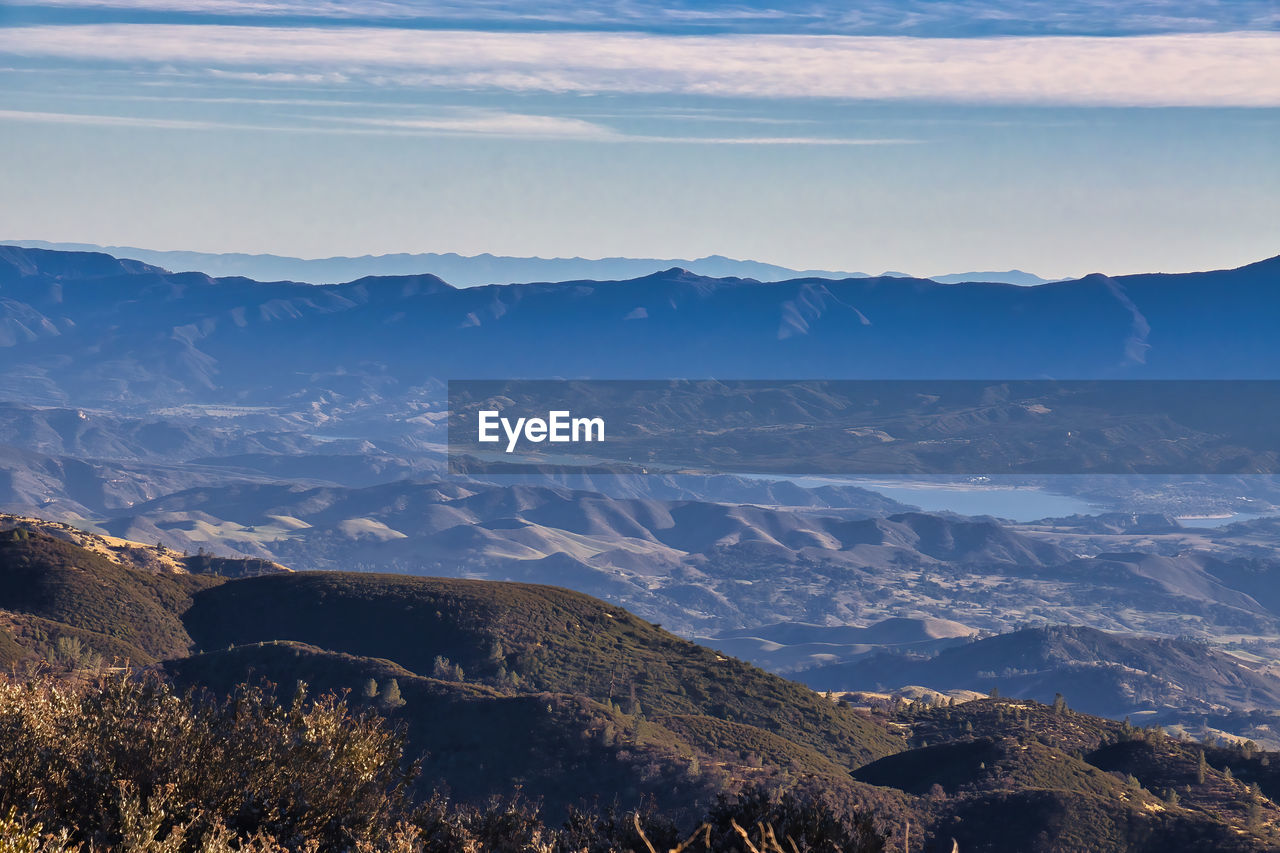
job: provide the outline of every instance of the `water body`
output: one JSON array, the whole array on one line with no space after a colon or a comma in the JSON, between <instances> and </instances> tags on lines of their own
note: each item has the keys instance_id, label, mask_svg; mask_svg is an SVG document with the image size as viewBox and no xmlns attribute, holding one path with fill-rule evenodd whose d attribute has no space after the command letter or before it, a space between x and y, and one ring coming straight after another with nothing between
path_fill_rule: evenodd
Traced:
<instances>
[{"instance_id":1,"label":"water body","mask_svg":"<svg viewBox=\"0 0 1280 853\"><path fill-rule=\"evenodd\" d=\"M1062 517L1078 514L1087 515L1105 512L1104 508L1077 497L1056 494L1029 487L918 485L902 486L885 484L855 483L901 502L915 505L928 512L947 511L973 516L988 515L1020 522L1027 522L1050 517Z\"/></svg>"},{"instance_id":2,"label":"water body","mask_svg":"<svg viewBox=\"0 0 1280 853\"><path fill-rule=\"evenodd\" d=\"M927 512L947 511L970 516L988 515L1021 522L1080 514L1098 514L1108 510L1080 498L1052 493L1039 488L1027 486L1005 486L986 483L926 483L909 481L875 480L856 478L796 476L784 478L806 488L826 486L855 486L873 491L903 503L916 506ZM739 475L762 479L781 479L776 475Z\"/></svg>"},{"instance_id":3,"label":"water body","mask_svg":"<svg viewBox=\"0 0 1280 853\"><path fill-rule=\"evenodd\" d=\"M970 516L987 515L1019 522L1029 522L1047 518L1081 515L1095 515L1116 510L1073 496L1057 494L1032 486L1005 486L983 483L927 483L837 478L797 477L791 479L799 485L811 488L826 485L850 485L868 489L903 503L915 505L928 512L948 511ZM1265 517L1265 513L1242 513L1185 517L1177 519L1182 526L1192 528L1215 528L1238 522Z\"/></svg>"}]
</instances>

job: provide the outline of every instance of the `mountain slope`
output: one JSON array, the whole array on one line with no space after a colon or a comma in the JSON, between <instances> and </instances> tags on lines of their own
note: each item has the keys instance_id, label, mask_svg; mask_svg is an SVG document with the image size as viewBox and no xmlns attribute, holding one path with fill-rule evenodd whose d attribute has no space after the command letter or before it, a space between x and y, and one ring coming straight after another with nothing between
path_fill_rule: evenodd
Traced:
<instances>
[{"instance_id":1,"label":"mountain slope","mask_svg":"<svg viewBox=\"0 0 1280 853\"><path fill-rule=\"evenodd\" d=\"M1064 693L1076 708L1104 716L1119 717L1142 710L1199 709L1203 712L1233 708L1280 707L1280 678L1205 644L1184 640L1119 636L1084 627L1052 627L1016 631L944 650L927 660L881 655L848 663L812 669L796 676L816 689L870 689L879 685L894 687L917 684L939 689L998 689L1006 695L1050 702L1056 693Z\"/></svg>"},{"instance_id":2,"label":"mountain slope","mask_svg":"<svg viewBox=\"0 0 1280 853\"><path fill-rule=\"evenodd\" d=\"M761 727L851 767L899 748L893 735L792 683L668 634L623 610L567 590L519 584L325 572L257 577L206 590L196 597L184 620L197 644L204 650L276 639L299 641L337 652L390 659L421 675L434 671L437 657L444 657L475 679L501 685L516 677L522 689L581 694L597 700L636 706L647 714L699 714Z\"/></svg>"},{"instance_id":3,"label":"mountain slope","mask_svg":"<svg viewBox=\"0 0 1280 853\"><path fill-rule=\"evenodd\" d=\"M184 654L189 650L190 641L179 617L197 590L219 582L216 577L166 573L151 573L125 567L70 543L20 529L0 533L0 610L64 624L123 641L153 659Z\"/></svg>"},{"instance_id":4,"label":"mountain slope","mask_svg":"<svg viewBox=\"0 0 1280 853\"><path fill-rule=\"evenodd\" d=\"M288 571L271 561L221 558L203 554L186 555L164 548L90 533L56 522L0 514L0 657L11 663L19 658L61 655L70 666L78 662L70 658L100 656L106 664L114 660L141 665L189 653L193 643L182 622L182 614L191 606L193 594L232 578ZM60 641L71 644L59 650Z\"/></svg>"}]
</instances>

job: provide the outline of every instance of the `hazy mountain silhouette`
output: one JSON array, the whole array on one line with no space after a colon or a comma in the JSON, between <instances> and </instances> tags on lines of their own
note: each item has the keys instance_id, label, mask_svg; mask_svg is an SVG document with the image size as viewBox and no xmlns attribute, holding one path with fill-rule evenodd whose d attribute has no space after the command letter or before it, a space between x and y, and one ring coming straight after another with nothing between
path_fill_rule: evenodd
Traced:
<instances>
[{"instance_id":1,"label":"hazy mountain silhouette","mask_svg":"<svg viewBox=\"0 0 1280 853\"><path fill-rule=\"evenodd\" d=\"M457 289L431 275L366 278L331 287L174 273L101 255L0 247L0 340L10 361L0 396L32 402L99 401L272 401L320 395L395 397L433 377L510 378L515 364L523 377L908 378L1267 378L1280 373L1280 343L1273 333L1280 315L1280 258L1226 271L1174 275L1100 276L1033 287L992 284L943 284L914 278L800 279L768 284L737 278L708 278L677 268L626 281L525 284Z\"/></svg>"},{"instance_id":2,"label":"hazy mountain silhouette","mask_svg":"<svg viewBox=\"0 0 1280 853\"><path fill-rule=\"evenodd\" d=\"M595 259L520 257L485 254L466 256L453 253L404 253L307 259L269 254L215 253L31 240L0 241L22 247L66 251L99 252L138 260L172 270L198 270L214 276L252 278L262 280L289 280L319 284L340 283L364 276L433 273L460 287L534 281L561 281L585 279L613 280L641 276L678 266L709 277L743 277L769 282L805 277L841 278L866 277L867 273L825 270L800 270L762 262L711 255L695 259L663 259L616 257ZM1045 283L1048 279L1019 270L958 273L928 277L936 281L948 283L981 281L1028 285ZM881 275L892 277L910 277L907 273L888 271Z\"/></svg>"}]
</instances>

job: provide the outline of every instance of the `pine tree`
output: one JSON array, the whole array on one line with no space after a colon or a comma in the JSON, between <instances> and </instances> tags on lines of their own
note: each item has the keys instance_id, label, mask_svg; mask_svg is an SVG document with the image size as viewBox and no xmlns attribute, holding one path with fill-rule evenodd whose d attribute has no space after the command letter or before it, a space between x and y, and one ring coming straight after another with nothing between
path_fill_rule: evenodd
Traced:
<instances>
[{"instance_id":1,"label":"pine tree","mask_svg":"<svg viewBox=\"0 0 1280 853\"><path fill-rule=\"evenodd\" d=\"M372 701L378 696L378 686L376 680L369 678L363 684L360 695L366 701Z\"/></svg>"},{"instance_id":2,"label":"pine tree","mask_svg":"<svg viewBox=\"0 0 1280 853\"><path fill-rule=\"evenodd\" d=\"M385 709L394 709L404 706L406 703L401 694L397 679L393 678L387 681L382 687L379 696L379 702Z\"/></svg>"}]
</instances>

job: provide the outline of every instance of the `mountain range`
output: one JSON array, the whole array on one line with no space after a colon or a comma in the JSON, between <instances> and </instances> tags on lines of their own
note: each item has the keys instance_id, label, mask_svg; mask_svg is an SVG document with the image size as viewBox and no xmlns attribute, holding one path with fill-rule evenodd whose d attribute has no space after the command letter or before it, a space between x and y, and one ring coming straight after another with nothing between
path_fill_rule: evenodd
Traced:
<instances>
[{"instance_id":1,"label":"mountain range","mask_svg":"<svg viewBox=\"0 0 1280 853\"><path fill-rule=\"evenodd\" d=\"M453 253L428 253L306 259L267 254L211 253L184 251L161 251L131 247L24 240L0 242L27 248L106 253L174 270L198 270L217 277L244 277L267 281L287 280L319 284L338 283L369 276L436 275L460 287L537 281L608 280L635 278L678 266L708 277L741 277L767 282L806 277L835 278L868 277L865 273L824 270L798 270L770 264L715 255L694 259L604 258L600 259L516 257L488 255L464 256ZM1029 285L1045 283L1046 279L1018 270L975 272L931 276L933 280L946 283L981 281ZM903 273L885 272L885 276L907 276Z\"/></svg>"},{"instance_id":2,"label":"mountain range","mask_svg":"<svg viewBox=\"0 0 1280 853\"><path fill-rule=\"evenodd\" d=\"M902 278L799 279L767 284L745 279L712 279L677 268L636 279L456 288L432 275L366 278L331 287L179 273L105 255L0 247L0 342L9 365L0 381L0 396L37 404L158 407L196 402L309 409L324 404L397 406L402 416L420 416L446 378L608 377L773 378L1273 378L1279 354L1273 330L1280 303L1280 258L1233 270L1179 275L1097 276L1028 288L996 284L947 284Z\"/></svg>"}]
</instances>

